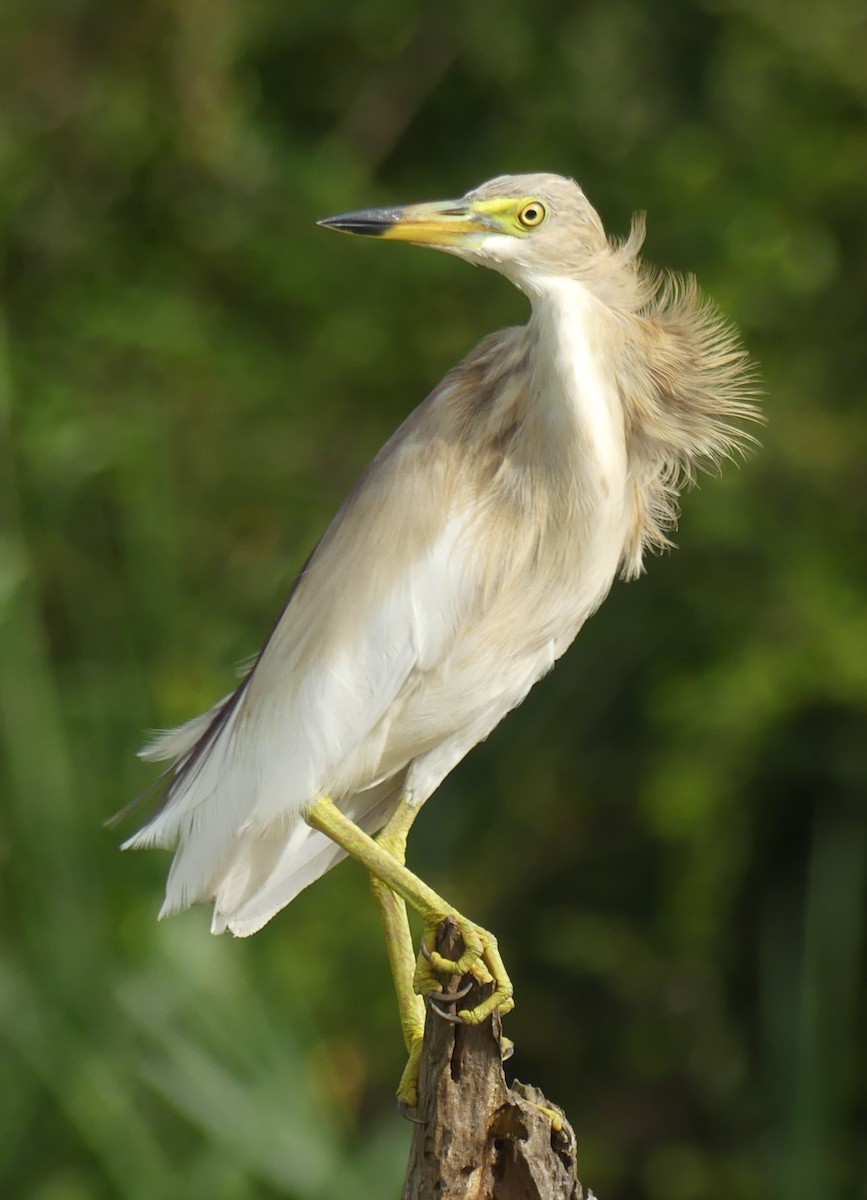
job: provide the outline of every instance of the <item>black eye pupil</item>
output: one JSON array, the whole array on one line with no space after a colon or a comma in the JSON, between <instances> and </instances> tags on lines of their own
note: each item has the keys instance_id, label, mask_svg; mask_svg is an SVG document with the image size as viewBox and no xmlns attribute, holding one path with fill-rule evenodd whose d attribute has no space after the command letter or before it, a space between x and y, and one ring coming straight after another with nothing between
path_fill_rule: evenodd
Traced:
<instances>
[{"instance_id":1,"label":"black eye pupil","mask_svg":"<svg viewBox=\"0 0 867 1200\"><path fill-rule=\"evenodd\" d=\"M525 219L532 222L536 220L538 216L538 211L534 208L528 208L525 212Z\"/></svg>"}]
</instances>

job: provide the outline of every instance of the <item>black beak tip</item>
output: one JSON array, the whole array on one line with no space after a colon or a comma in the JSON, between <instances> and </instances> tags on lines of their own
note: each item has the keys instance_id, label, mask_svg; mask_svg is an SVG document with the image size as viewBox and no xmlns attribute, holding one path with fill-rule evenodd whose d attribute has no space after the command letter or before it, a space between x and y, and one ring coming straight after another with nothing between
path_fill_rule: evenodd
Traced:
<instances>
[{"instance_id":1,"label":"black beak tip","mask_svg":"<svg viewBox=\"0 0 867 1200\"><path fill-rule=\"evenodd\" d=\"M380 236L395 225L398 219L397 215L387 210L374 210L366 212L356 212L319 219L316 224L322 227L348 233L366 236Z\"/></svg>"}]
</instances>

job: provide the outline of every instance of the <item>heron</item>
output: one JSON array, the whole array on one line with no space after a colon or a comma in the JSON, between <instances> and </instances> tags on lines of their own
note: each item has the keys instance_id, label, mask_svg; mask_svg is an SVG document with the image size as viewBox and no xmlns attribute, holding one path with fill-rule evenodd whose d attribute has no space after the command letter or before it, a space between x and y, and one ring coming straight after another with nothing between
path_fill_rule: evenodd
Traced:
<instances>
[{"instance_id":1,"label":"heron","mask_svg":"<svg viewBox=\"0 0 867 1200\"><path fill-rule=\"evenodd\" d=\"M406 866L407 835L420 810L445 778L555 664L618 578L637 578L649 551L669 546L680 492L701 467L712 467L746 447L743 421L757 417L753 366L737 335L693 280L654 270L641 260L646 218L638 213L623 240L609 239L598 215L574 180L550 173L499 176L455 200L356 211L321 220L326 229L431 247L503 274L530 300L528 323L486 336L407 417L360 478L304 566L262 650L237 688L201 716L158 736L140 754L147 760L169 760L160 806L124 847L174 849L161 917L201 901L213 904L212 932L251 935L347 854L367 869L384 929L409 1059L397 1092L404 1106L415 1106L426 995L441 995L441 976L469 975L490 986L485 999L455 1017L471 1025L513 1009L513 988L493 934L462 914ZM456 961L437 953L436 930L447 916L455 921L465 949ZM425 928L417 955L406 907L419 914Z\"/></svg>"}]
</instances>

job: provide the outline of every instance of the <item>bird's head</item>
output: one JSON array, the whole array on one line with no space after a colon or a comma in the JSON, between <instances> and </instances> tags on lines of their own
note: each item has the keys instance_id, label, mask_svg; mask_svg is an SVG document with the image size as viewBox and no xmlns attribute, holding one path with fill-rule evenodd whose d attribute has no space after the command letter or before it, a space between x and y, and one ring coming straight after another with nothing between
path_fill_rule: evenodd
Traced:
<instances>
[{"instance_id":1,"label":"bird's head","mask_svg":"<svg viewBox=\"0 0 867 1200\"><path fill-rule=\"evenodd\" d=\"M344 232L408 242L441 250L501 272L530 295L547 279L573 275L608 245L601 221L574 180L551 174L499 176L455 200L364 210L327 218L318 224Z\"/></svg>"}]
</instances>

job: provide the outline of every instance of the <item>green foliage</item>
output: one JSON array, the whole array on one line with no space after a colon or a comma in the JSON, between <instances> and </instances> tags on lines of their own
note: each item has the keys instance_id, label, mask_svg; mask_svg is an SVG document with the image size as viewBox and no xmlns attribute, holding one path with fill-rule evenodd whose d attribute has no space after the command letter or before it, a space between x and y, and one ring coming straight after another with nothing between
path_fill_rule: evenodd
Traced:
<instances>
[{"instance_id":1,"label":"green foliage","mask_svg":"<svg viewBox=\"0 0 867 1200\"><path fill-rule=\"evenodd\" d=\"M29 1200L396 1196L409 1132L390 1107L402 1057L384 954L361 871L342 866L249 942L209 939L203 912L155 924L166 857L121 855L100 822L151 778L132 756L145 727L170 725L202 710L231 687L231 665L257 649L291 579L354 477L410 407L485 331L522 318L523 301L499 279L432 254L335 238L314 227L315 217L380 201L445 198L502 171L548 169L576 175L614 233L625 231L633 206L649 210L649 258L696 274L738 324L763 367L769 422L759 454L686 498L678 553L653 563L641 583L618 587L552 677L457 771L418 820L410 862L500 937L517 989L515 1068L565 1105L582 1137L582 1174L600 1195L646 1198L851 1196L865 1178L864 898L867 851L864 336L867 313L867 40L858 0L643 5L625 0L427 6L372 0L360 4L40 1L4 11L0 59L0 207L5 325L0 373L0 864L0 1192Z\"/></svg>"}]
</instances>

